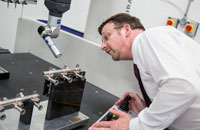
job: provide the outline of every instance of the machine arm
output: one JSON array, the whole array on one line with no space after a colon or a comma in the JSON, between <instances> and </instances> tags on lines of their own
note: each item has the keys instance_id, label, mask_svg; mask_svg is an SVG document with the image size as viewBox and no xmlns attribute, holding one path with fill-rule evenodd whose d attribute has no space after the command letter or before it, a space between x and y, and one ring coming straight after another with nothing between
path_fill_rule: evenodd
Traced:
<instances>
[{"instance_id":1,"label":"machine arm","mask_svg":"<svg viewBox=\"0 0 200 130\"><path fill-rule=\"evenodd\" d=\"M45 6L47 7L49 11L49 15L48 22L47 26L41 26L38 28L38 32L42 38L43 38L50 49L56 58L58 58L62 55L61 54L55 45L55 44L52 40L52 38L57 38L59 34L60 30L61 23L61 19L63 14L64 13L68 10L70 9L71 0L45 0Z\"/></svg>"}]
</instances>

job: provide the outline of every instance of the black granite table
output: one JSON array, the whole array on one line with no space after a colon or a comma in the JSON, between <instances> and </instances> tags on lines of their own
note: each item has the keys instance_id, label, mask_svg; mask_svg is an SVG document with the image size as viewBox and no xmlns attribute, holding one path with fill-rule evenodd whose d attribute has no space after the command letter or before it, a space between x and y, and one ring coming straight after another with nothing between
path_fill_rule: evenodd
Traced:
<instances>
[{"instance_id":1,"label":"black granite table","mask_svg":"<svg viewBox=\"0 0 200 130\"><path fill-rule=\"evenodd\" d=\"M17 93L19 93L20 89L24 89L24 94L26 95L30 95L35 89L40 95L40 99L44 101L45 100L47 100L47 97L42 95L43 90L43 86L44 80L42 74L43 71L46 71L50 68L48 67L59 68L54 65L49 63L34 55L29 53L16 53L12 54L0 54L0 67L2 67L8 71L10 72L10 78L6 80L0 80L0 98L5 97L9 98L13 98L15 97ZM97 120L111 107L112 107L114 103L118 98L115 96L95 86L90 83L86 82L85 88L81 105L81 109L80 111L89 117L90 117L89 122L86 126L75 129L86 130ZM87 76L87 71L86 73L86 78Z\"/></svg>"}]
</instances>

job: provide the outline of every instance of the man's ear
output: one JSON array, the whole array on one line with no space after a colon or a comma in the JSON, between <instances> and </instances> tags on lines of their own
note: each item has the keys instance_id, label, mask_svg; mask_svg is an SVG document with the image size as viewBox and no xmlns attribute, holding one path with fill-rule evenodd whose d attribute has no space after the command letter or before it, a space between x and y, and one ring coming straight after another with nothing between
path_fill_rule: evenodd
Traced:
<instances>
[{"instance_id":1,"label":"man's ear","mask_svg":"<svg viewBox=\"0 0 200 130\"><path fill-rule=\"evenodd\" d=\"M129 24L125 24L123 28L121 29L121 33L124 38L125 38L129 37L131 29Z\"/></svg>"}]
</instances>

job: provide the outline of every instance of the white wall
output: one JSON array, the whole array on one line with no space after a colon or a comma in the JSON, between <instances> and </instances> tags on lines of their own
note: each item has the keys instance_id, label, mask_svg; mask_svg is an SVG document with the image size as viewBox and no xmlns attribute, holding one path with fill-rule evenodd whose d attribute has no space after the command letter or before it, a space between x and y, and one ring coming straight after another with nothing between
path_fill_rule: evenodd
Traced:
<instances>
[{"instance_id":1,"label":"white wall","mask_svg":"<svg viewBox=\"0 0 200 130\"><path fill-rule=\"evenodd\" d=\"M86 31L85 30L86 23L89 9L90 1L91 0L71 0L71 3L70 10L69 10L63 14L62 21L62 25L64 25L68 27L76 30L82 32ZM49 12L45 5L44 4L44 0L38 0L38 1L37 5L29 5L24 7L23 16L23 17L27 18L38 19L43 19L48 20L48 16Z\"/></svg>"},{"instance_id":2,"label":"white wall","mask_svg":"<svg viewBox=\"0 0 200 130\"><path fill-rule=\"evenodd\" d=\"M182 13L173 6L164 2L161 0L136 0L138 1L134 1L133 5L132 3L131 14L141 19L141 21L147 29L148 28L157 26L161 26L166 24L168 16L175 17L182 17L183 15ZM183 8L183 6L187 5L187 0L175 0L177 1L173 1L173 3L176 3ZM182 3L178 3L178 1L182 1Z\"/></svg>"},{"instance_id":3,"label":"white wall","mask_svg":"<svg viewBox=\"0 0 200 130\"><path fill-rule=\"evenodd\" d=\"M122 12L126 12L125 9L127 4L131 1L131 5L130 14L140 18L146 29L153 27L166 25L167 19L170 15L170 17L182 18L184 15L189 0L118 0L116 3L116 0L109 0L109 2L106 0L92 0L90 5L90 9L87 23L86 27L85 38L96 42L100 44L100 37L97 31L98 26L107 18L117 13ZM200 0L194 0L191 4L188 14L188 17L196 21L196 22L200 22L200 16L198 12L200 12ZM199 27L197 35L194 39L199 42L200 42L200 29ZM98 16L97 14L98 11Z\"/></svg>"},{"instance_id":4,"label":"white wall","mask_svg":"<svg viewBox=\"0 0 200 130\"><path fill-rule=\"evenodd\" d=\"M7 8L7 3L0 1L0 18L1 16L0 25L0 47L6 48L12 51L14 50L14 46L16 35L17 25L20 9L18 8L15 9L13 4L8 7L10 8Z\"/></svg>"},{"instance_id":5,"label":"white wall","mask_svg":"<svg viewBox=\"0 0 200 130\"><path fill-rule=\"evenodd\" d=\"M100 39L101 39L97 31L98 26L106 19L111 16L117 13L124 12L128 11L127 10L127 6L130 5L131 7L131 0L96 0L91 0L88 17L85 32L84 37L89 40L99 43L101 42Z\"/></svg>"},{"instance_id":6,"label":"white wall","mask_svg":"<svg viewBox=\"0 0 200 130\"><path fill-rule=\"evenodd\" d=\"M30 18L34 20L38 19L42 19L47 20L48 18L48 10L45 6L44 4L44 0L38 0L37 5L31 5L31 4L23 6L23 8L22 9L22 5L18 5L15 9L14 4L10 4L8 9L7 7L7 3L5 2L0 1L0 18L1 16L0 25L0 30L1 28L0 34L0 38L1 42L0 43L0 47L6 48L10 50L12 52L14 51L14 47L16 35L17 28L18 18ZM78 31L83 32L85 31L85 29L87 18L90 2L90 0L72 0L70 10L65 13L64 14L62 20L62 25L64 25L70 28L74 29Z\"/></svg>"},{"instance_id":7,"label":"white wall","mask_svg":"<svg viewBox=\"0 0 200 130\"><path fill-rule=\"evenodd\" d=\"M134 79L132 68L133 70L132 62L114 62L111 58L101 51L98 44L84 39L62 31L60 32L60 36L54 40L58 49L62 52L62 61L56 59L50 51L45 43L36 32L35 29L42 24L38 22L28 19L24 19L20 20L18 26L16 43L15 50L16 53L21 52L30 52L58 66L63 67L62 63L66 64L71 68L74 68L76 64L79 64L82 70L86 71L86 77L87 81L115 95L120 96L126 92L126 91L139 92L135 78Z\"/></svg>"},{"instance_id":8,"label":"white wall","mask_svg":"<svg viewBox=\"0 0 200 130\"><path fill-rule=\"evenodd\" d=\"M183 18L185 12L187 7L188 3L189 0L175 0L177 1L171 0L137 0L132 3L131 10L131 14L141 19L142 22L147 29L153 27L157 26L161 26L165 25L169 16L172 17L179 18L179 19ZM187 16L191 19L199 23L200 23L200 17L198 12L200 12L200 0L194 0L191 4L189 11ZM200 43L200 28L198 28L196 36L193 39ZM181 27L179 24L178 29L183 32L184 32L184 27ZM169 4L169 3L173 3L174 4ZM170 1L168 2L165 1Z\"/></svg>"}]
</instances>

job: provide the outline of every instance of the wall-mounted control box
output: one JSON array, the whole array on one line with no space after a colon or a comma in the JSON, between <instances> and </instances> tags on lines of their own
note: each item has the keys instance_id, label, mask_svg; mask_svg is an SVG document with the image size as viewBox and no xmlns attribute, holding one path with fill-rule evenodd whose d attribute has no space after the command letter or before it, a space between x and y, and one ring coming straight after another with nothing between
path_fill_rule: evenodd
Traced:
<instances>
[{"instance_id":1,"label":"wall-mounted control box","mask_svg":"<svg viewBox=\"0 0 200 130\"><path fill-rule=\"evenodd\" d=\"M178 18L168 17L166 25L168 26L172 26L176 28L177 28L178 22L179 24L179 19Z\"/></svg>"},{"instance_id":2,"label":"wall-mounted control box","mask_svg":"<svg viewBox=\"0 0 200 130\"><path fill-rule=\"evenodd\" d=\"M199 24L200 23L194 22L188 22L190 21L186 22L185 29L185 34L186 34L191 37L194 37L196 34Z\"/></svg>"}]
</instances>

